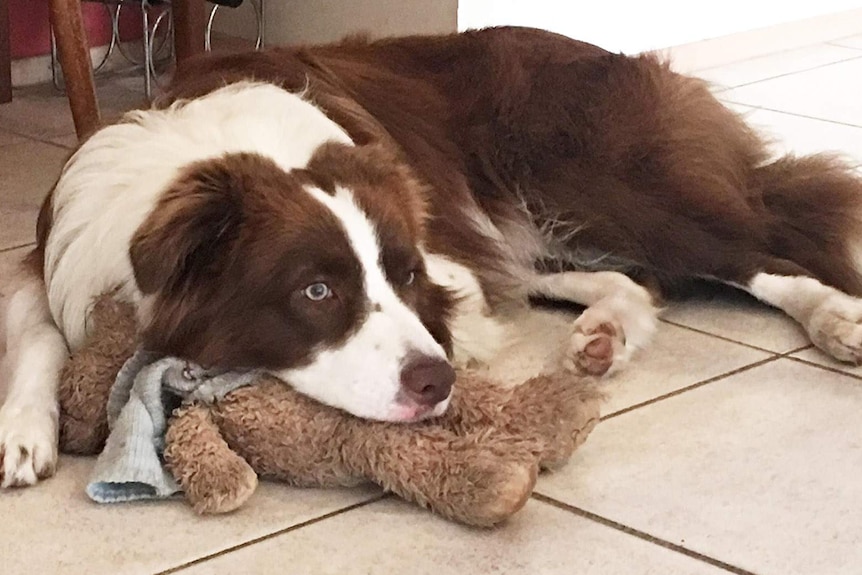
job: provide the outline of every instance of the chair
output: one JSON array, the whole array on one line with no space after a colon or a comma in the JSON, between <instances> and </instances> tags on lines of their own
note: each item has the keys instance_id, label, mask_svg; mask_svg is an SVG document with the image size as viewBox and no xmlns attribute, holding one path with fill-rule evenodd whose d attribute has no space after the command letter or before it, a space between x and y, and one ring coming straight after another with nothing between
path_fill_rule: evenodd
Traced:
<instances>
[{"instance_id":1,"label":"chair","mask_svg":"<svg viewBox=\"0 0 862 575\"><path fill-rule=\"evenodd\" d=\"M10 27L9 23L8 0L0 0L0 103L10 102L12 98L11 62Z\"/></svg>"},{"instance_id":2,"label":"chair","mask_svg":"<svg viewBox=\"0 0 862 575\"><path fill-rule=\"evenodd\" d=\"M81 140L97 129L100 122L100 117L89 50L81 12L81 0L50 0L50 17L58 51L58 57L65 81L67 97L69 101L77 136ZM172 10L176 59L180 62L194 55L204 51L207 20L204 0L172 0ZM0 0L4 7L6 0Z\"/></svg>"},{"instance_id":3,"label":"chair","mask_svg":"<svg viewBox=\"0 0 862 575\"><path fill-rule=\"evenodd\" d=\"M111 22L111 37L101 61L93 65L95 75L108 63L115 51L131 64L142 69L146 100L152 100L154 86L161 86L156 66L159 61L171 60L173 53L173 42L171 8L172 0L81 0L104 5ZM238 8L246 1L252 6L257 26L255 48L260 50L264 41L264 0L208 0L211 7L207 23L204 43L206 51L210 51L213 22L219 7L224 6L234 9ZM138 57L126 50L120 36L120 14L124 7L139 7L141 12L142 38L142 56ZM52 74L54 86L58 89L62 89L61 77L57 63L56 41L52 33Z\"/></svg>"}]
</instances>

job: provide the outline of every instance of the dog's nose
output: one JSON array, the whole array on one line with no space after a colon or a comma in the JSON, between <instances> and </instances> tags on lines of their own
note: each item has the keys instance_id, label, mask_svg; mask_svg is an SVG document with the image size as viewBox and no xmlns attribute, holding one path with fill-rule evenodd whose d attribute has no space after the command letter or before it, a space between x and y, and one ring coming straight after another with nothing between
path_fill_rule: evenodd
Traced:
<instances>
[{"instance_id":1,"label":"dog's nose","mask_svg":"<svg viewBox=\"0 0 862 575\"><path fill-rule=\"evenodd\" d=\"M406 395L419 405L431 407L446 399L449 395L456 376L453 368L447 361L433 357L424 356L410 360L402 370L400 376L401 385Z\"/></svg>"}]
</instances>

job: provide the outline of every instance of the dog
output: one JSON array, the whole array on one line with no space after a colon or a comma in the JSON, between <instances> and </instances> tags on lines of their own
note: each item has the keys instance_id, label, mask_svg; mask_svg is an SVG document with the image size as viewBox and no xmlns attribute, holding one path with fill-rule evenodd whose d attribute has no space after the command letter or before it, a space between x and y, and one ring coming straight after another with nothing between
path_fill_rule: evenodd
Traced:
<instances>
[{"instance_id":1,"label":"dog","mask_svg":"<svg viewBox=\"0 0 862 575\"><path fill-rule=\"evenodd\" d=\"M363 40L202 58L185 65L159 108L135 112L92 135L71 158L41 212L27 281L11 300L8 315L9 352L15 362L8 399L0 412L1 485L31 485L54 471L57 437L55 390L62 362L85 340L88 308L94 296L111 289L137 306L145 347L207 365L266 369L310 396L364 418L411 422L446 410L456 366L489 363L519 325L514 319L537 297L575 302L587 308L570 326L559 367L599 376L617 370L651 339L662 301L694 279L728 284L782 310L801 324L818 347L843 362L862 361L862 180L845 161L825 156L771 158L763 139L713 97L704 81L678 74L655 55L626 56L540 30L506 27L442 36Z\"/></svg>"}]
</instances>

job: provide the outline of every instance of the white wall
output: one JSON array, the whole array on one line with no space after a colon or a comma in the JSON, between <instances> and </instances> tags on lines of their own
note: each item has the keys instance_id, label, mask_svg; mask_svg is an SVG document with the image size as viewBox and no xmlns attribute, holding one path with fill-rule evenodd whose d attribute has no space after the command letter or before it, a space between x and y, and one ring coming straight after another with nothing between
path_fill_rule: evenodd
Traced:
<instances>
[{"instance_id":1,"label":"white wall","mask_svg":"<svg viewBox=\"0 0 862 575\"><path fill-rule=\"evenodd\" d=\"M374 37L411 34L452 32L456 30L458 0L268 0L266 4L267 16L267 41L272 44L318 42L326 42L336 40L349 33L366 32Z\"/></svg>"},{"instance_id":2,"label":"white wall","mask_svg":"<svg viewBox=\"0 0 862 575\"><path fill-rule=\"evenodd\" d=\"M588 3L568 0L458 0L458 30L495 25L521 25L543 28L599 45L612 51L635 52L663 48L827 14L862 8L862 0L687 0L614 0Z\"/></svg>"}]
</instances>

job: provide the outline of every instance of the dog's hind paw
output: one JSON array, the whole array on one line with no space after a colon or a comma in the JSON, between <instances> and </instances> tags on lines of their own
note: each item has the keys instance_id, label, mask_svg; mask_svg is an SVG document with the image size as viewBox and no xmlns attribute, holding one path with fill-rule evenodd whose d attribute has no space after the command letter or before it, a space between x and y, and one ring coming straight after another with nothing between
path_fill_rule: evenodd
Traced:
<instances>
[{"instance_id":1,"label":"dog's hind paw","mask_svg":"<svg viewBox=\"0 0 862 575\"><path fill-rule=\"evenodd\" d=\"M807 326L807 330L812 341L818 348L840 361L857 365L862 364L862 300L845 294L839 294L831 297L824 302L814 311Z\"/></svg>"}]
</instances>

